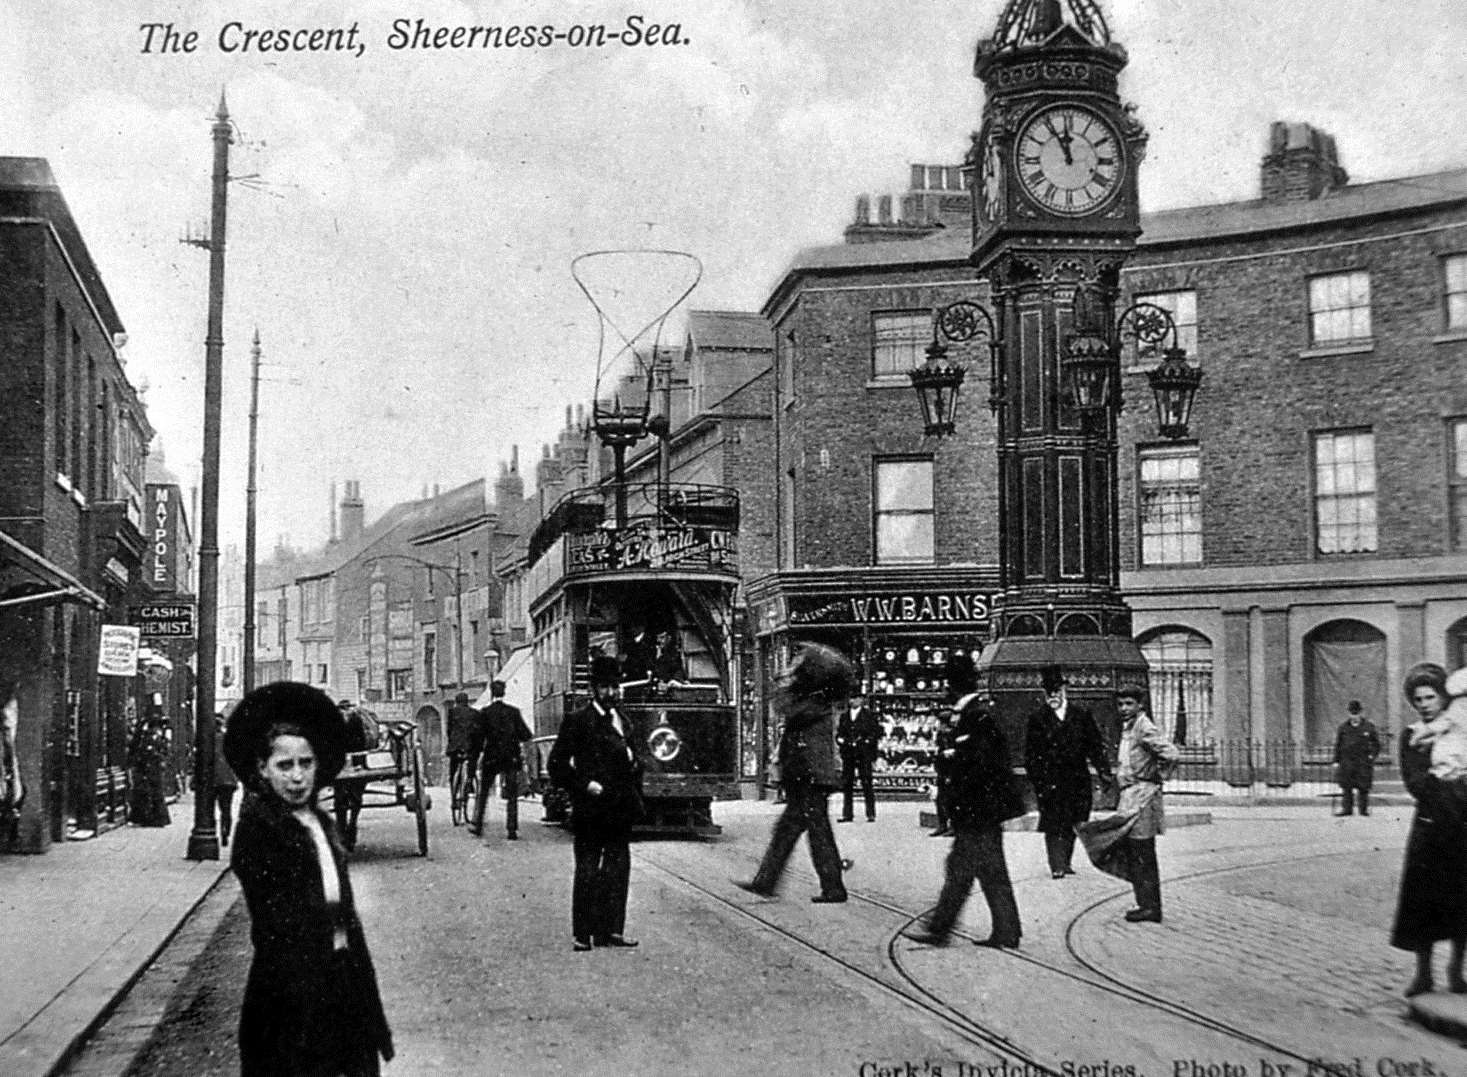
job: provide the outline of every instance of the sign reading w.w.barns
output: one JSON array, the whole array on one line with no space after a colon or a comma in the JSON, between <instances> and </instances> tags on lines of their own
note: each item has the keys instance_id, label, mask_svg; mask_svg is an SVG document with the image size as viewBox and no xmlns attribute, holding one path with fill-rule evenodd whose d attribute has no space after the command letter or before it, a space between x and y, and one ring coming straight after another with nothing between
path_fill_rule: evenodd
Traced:
<instances>
[{"instance_id":1,"label":"sign reading w.w.barns","mask_svg":"<svg viewBox=\"0 0 1467 1077\"><path fill-rule=\"evenodd\" d=\"M577 576L624 572L670 570L732 574L737 573L737 535L729 530L700 527L658 527L648 524L639 524L620 530L601 529L566 536L566 576Z\"/></svg>"}]
</instances>

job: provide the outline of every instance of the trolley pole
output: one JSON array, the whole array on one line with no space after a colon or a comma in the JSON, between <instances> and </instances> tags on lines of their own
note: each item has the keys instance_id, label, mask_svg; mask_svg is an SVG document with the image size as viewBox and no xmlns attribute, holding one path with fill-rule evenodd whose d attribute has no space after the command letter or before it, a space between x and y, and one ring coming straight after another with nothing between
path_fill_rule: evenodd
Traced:
<instances>
[{"instance_id":1,"label":"trolley pole","mask_svg":"<svg viewBox=\"0 0 1467 1077\"><path fill-rule=\"evenodd\" d=\"M455 575L454 584L457 633L458 640L456 669L457 679L456 691L461 691L465 685L463 655L465 644L463 629L463 613L462 609L463 587L462 554L460 543L455 539Z\"/></svg>"},{"instance_id":2,"label":"trolley pole","mask_svg":"<svg viewBox=\"0 0 1467 1077\"><path fill-rule=\"evenodd\" d=\"M242 686L245 694L254 688L256 681L256 642L258 629L255 608L256 574L257 440L259 379L261 352L259 330L256 326L251 351L251 392L248 428L248 454L246 500L244 587L244 635L242 655Z\"/></svg>"},{"instance_id":3,"label":"trolley pole","mask_svg":"<svg viewBox=\"0 0 1467 1077\"><path fill-rule=\"evenodd\" d=\"M205 347L204 416L199 560L198 643L196 662L195 721L194 826L189 838L186 858L193 860L218 860L220 855L212 795L215 757L215 684L217 653L218 517L223 339L222 333L229 147L232 132L223 91L212 127L213 159L210 237L205 242L210 253L207 329Z\"/></svg>"}]
</instances>

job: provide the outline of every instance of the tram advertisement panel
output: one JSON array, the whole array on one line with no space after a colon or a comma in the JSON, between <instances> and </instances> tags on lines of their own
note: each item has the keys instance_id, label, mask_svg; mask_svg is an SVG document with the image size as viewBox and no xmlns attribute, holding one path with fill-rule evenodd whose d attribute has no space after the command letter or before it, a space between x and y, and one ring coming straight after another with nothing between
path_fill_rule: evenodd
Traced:
<instances>
[{"instance_id":1,"label":"tram advertisement panel","mask_svg":"<svg viewBox=\"0 0 1467 1077\"><path fill-rule=\"evenodd\" d=\"M659 527L649 520L619 530L603 529L566 535L565 572L568 577L628 571L664 570L703 571L714 573L735 573L737 569L737 536L732 530L708 527Z\"/></svg>"}]
</instances>

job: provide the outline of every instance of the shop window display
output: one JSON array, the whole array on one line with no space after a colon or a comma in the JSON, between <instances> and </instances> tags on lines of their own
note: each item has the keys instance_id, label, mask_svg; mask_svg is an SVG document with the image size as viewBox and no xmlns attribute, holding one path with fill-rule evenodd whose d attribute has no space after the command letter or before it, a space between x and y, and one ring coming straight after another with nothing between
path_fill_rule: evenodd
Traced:
<instances>
[{"instance_id":1,"label":"shop window display","mask_svg":"<svg viewBox=\"0 0 1467 1077\"><path fill-rule=\"evenodd\" d=\"M873 772L878 792L921 795L935 783L935 744L939 715L949 707L944 671L947 659L955 647L968 652L976 661L982 645L978 639L954 639L931 643L916 642L909 638L869 638L861 653L862 687L884 730Z\"/></svg>"}]
</instances>

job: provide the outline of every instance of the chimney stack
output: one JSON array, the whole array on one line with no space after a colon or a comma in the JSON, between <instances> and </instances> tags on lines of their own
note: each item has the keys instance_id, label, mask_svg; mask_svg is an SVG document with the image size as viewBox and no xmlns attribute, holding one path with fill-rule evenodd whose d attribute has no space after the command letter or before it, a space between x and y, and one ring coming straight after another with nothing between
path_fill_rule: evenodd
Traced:
<instances>
[{"instance_id":1,"label":"chimney stack","mask_svg":"<svg viewBox=\"0 0 1467 1077\"><path fill-rule=\"evenodd\" d=\"M330 489L329 514L329 535L328 544L333 545L338 542L336 506L337 502L337 484L333 479Z\"/></svg>"},{"instance_id":2,"label":"chimney stack","mask_svg":"<svg viewBox=\"0 0 1467 1077\"><path fill-rule=\"evenodd\" d=\"M364 503L361 498L359 480L346 480L345 485L345 493L340 502L341 524L341 542L351 543L360 539L364 531Z\"/></svg>"},{"instance_id":3,"label":"chimney stack","mask_svg":"<svg viewBox=\"0 0 1467 1077\"><path fill-rule=\"evenodd\" d=\"M1309 124L1278 121L1271 124L1268 150L1261 163L1261 196L1265 203L1273 204L1313 200L1348 184L1348 174L1340 165L1334 138Z\"/></svg>"}]
</instances>

